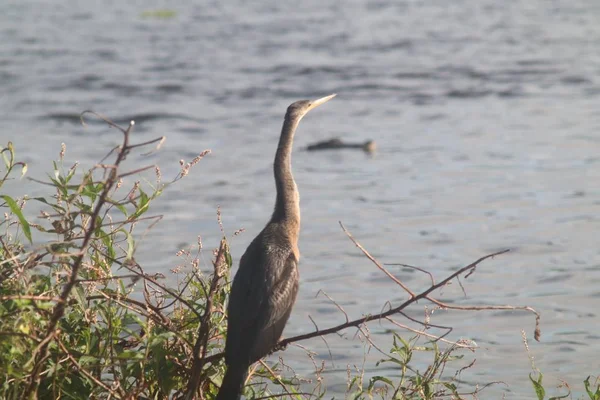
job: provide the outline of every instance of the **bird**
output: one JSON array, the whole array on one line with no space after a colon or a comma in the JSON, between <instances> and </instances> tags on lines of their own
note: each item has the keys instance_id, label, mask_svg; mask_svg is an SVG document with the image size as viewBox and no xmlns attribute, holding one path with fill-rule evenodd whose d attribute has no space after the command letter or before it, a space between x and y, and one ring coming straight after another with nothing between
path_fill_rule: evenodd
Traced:
<instances>
[{"instance_id":1,"label":"bird","mask_svg":"<svg viewBox=\"0 0 600 400\"><path fill-rule=\"evenodd\" d=\"M316 100L303 100L292 103L287 109L274 161L274 175L276 187L276 198L274 210L270 220L263 229L252 241L240 259L238 270L233 280L227 309L228 325L225 347L225 361L227 369L217 396L217 400L240 400L249 366L271 353L280 338L291 312L296 299L299 287L299 273L297 268L300 257L298 246L298 239L300 228L300 212L298 188L292 174L291 157L294 136L299 123L308 112L332 99L336 93Z\"/></svg>"}]
</instances>

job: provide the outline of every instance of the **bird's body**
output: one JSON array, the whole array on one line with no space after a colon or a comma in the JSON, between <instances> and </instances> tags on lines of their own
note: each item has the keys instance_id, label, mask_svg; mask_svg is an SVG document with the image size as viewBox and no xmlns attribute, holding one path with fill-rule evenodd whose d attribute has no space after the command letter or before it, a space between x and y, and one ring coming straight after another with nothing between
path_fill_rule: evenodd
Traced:
<instances>
[{"instance_id":1,"label":"bird's body","mask_svg":"<svg viewBox=\"0 0 600 400\"><path fill-rule=\"evenodd\" d=\"M225 359L228 368L216 400L236 400L240 398L249 366L270 353L280 338L291 311L297 295L299 284L298 264L300 255L297 245L300 227L299 193L291 171L291 152L295 130L302 117L313 108L331 99L334 95L313 101L302 101L294 103L287 110L274 163L274 171L277 193L274 213L270 221L251 243L240 260L239 268L232 284L228 307L228 330L226 342Z\"/></svg>"}]
</instances>

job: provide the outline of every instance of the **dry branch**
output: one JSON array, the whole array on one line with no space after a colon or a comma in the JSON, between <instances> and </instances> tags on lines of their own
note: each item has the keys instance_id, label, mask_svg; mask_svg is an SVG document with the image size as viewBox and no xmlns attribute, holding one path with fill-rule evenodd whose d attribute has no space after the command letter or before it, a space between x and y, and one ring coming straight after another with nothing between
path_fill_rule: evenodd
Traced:
<instances>
[{"instance_id":1,"label":"dry branch","mask_svg":"<svg viewBox=\"0 0 600 400\"><path fill-rule=\"evenodd\" d=\"M444 303L430 296L431 293L443 287L453 280L463 275L470 275L481 262L499 255L507 253L509 249L488 254L465 266L456 271L438 283L432 285L427 289L418 294L416 294L403 283L383 267L350 233L340 221L342 229L350 239L363 253L363 254L393 281L400 286L409 294L410 298L398 306L390 308L386 311L372 314L356 319L325 329L316 329L312 332L284 339L278 342L273 351L282 350L290 344L315 337L322 337L329 334L338 333L343 330L351 327L358 328L362 325L372 321L385 319L395 314L401 314L406 315L402 311L419 300L425 299L442 308L448 309L465 310L523 310L531 312L536 316L535 323L534 338L539 341L541 333L540 328L540 313L533 308L526 306L457 306ZM205 364L218 361L224 356L224 353L218 353L206 357ZM431 339L439 340L444 337L436 337ZM337 304L336 307L340 308Z\"/></svg>"}]
</instances>

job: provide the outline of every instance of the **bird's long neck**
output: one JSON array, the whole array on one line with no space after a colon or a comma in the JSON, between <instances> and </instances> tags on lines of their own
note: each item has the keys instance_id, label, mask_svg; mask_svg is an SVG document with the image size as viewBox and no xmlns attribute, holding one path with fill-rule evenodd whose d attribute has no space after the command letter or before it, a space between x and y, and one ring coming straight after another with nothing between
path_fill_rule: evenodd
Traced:
<instances>
[{"instance_id":1,"label":"bird's long neck","mask_svg":"<svg viewBox=\"0 0 600 400\"><path fill-rule=\"evenodd\" d=\"M299 230L300 220L299 194L292 174L291 163L291 157L294 135L299 122L299 118L291 118L286 115L283 126L274 162L274 171L277 193L275 208L271 221L274 222L284 222L292 231L290 233L297 237Z\"/></svg>"}]
</instances>

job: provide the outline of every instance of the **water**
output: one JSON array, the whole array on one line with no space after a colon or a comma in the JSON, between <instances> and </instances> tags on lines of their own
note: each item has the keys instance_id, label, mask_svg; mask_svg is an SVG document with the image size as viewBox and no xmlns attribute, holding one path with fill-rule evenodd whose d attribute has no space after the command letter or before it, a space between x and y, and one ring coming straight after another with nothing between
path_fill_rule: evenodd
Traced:
<instances>
[{"instance_id":1,"label":"water","mask_svg":"<svg viewBox=\"0 0 600 400\"><path fill-rule=\"evenodd\" d=\"M161 164L164 176L175 176L179 158L189 160L206 148L214 152L158 201L154 212L166 214L166 219L143 240L139 259L149 270L166 272L177 263L174 253L201 233L208 248L219 241L214 209L220 204L226 231L247 230L231 244L236 260L269 217L274 197L271 163L284 111L292 101L335 93L340 95L302 120L292 164L302 197L301 292L285 336L313 330L310 314L321 328L344 319L318 292L322 288L353 317L380 311L388 299L397 304L406 297L357 251L338 226L340 220L380 262L413 264L429 269L439 279L488 252L509 247L512 253L484 263L465 284L467 298L456 284L444 290L442 299L463 304L529 305L542 312L542 343L529 343L549 387L565 378L579 394L583 378L597 372L600 253L597 233L600 227L600 117L598 110L600 90L600 4L591 0L566 2L426 1L330 2L304 1L294 6L270 2L215 2L90 2L5 1L0 7L0 135L3 143L11 139L29 164L29 175L42 179L64 140L68 147L67 159L90 166L120 140L117 132L98 125L81 128L77 116L82 110L93 109L121 122L136 119L136 141L168 136L163 151L143 162ZM522 328L532 337L533 318L523 312L436 312L431 322L455 327L449 338L473 337L481 347L474 367L460 376L470 384L501 380L507 383L484 391L483 398L535 398L527 378L531 366L520 339ZM329 362L326 383L332 391L343 392L347 365L362 364L362 345L350 330L344 338L328 337L333 361L320 338L303 343ZM353 151L310 153L299 151L303 145L336 136L351 141L376 140L380 150L372 157ZM285 358L299 373L311 374L311 362L293 347ZM390 266L390 270L416 289L426 287L427 278ZM173 9L177 16L168 19L142 18L144 10ZM372 324L373 337L384 350L391 346L382 326ZM31 184L9 188L14 193L43 194L45 188ZM422 303L411 313L422 318ZM380 358L373 350L368 360Z\"/></svg>"}]
</instances>

